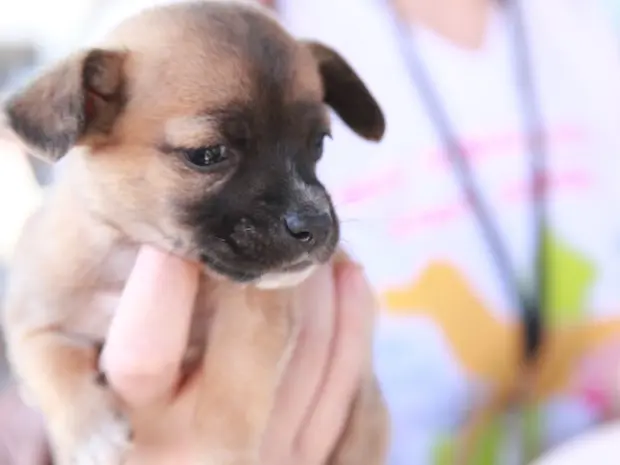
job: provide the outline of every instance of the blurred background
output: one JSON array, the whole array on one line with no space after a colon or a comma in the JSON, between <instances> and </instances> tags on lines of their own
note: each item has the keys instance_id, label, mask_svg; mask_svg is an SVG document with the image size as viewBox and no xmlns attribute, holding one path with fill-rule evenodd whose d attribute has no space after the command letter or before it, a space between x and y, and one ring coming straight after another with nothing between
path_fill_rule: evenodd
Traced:
<instances>
[{"instance_id":1,"label":"blurred background","mask_svg":"<svg viewBox=\"0 0 620 465\"><path fill-rule=\"evenodd\" d=\"M41 69L94 40L122 18L146 6L162 3L168 3L172 0L0 0L0 101L18 88ZM0 127L0 299L6 276L6 270L16 240L25 220L40 202L46 186L52 182L52 170L50 166L15 150L10 135ZM614 27L616 39L620 45L620 0L581 0L583 2L598 2ZM415 461L399 461L395 459L394 464L416 465ZM394 354L402 348L394 342ZM580 0L566 0L567 3L578 3ZM370 269L371 279L374 273ZM410 334L406 338L415 337Z\"/></svg>"}]
</instances>

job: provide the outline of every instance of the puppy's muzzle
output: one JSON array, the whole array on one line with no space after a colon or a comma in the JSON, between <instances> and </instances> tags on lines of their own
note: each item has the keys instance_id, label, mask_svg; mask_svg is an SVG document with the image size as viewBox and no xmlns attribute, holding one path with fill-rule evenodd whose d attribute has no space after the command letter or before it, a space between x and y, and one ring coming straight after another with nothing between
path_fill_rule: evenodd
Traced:
<instances>
[{"instance_id":1,"label":"puppy's muzzle","mask_svg":"<svg viewBox=\"0 0 620 465\"><path fill-rule=\"evenodd\" d=\"M331 210L319 211L301 208L301 209L288 211L284 216L282 222L283 242L282 246L292 252L294 257L299 257L278 272L264 274L257 282L257 286L265 289L286 287L298 284L310 275L316 264L326 260L333 252L338 236L338 229L335 217Z\"/></svg>"}]
</instances>

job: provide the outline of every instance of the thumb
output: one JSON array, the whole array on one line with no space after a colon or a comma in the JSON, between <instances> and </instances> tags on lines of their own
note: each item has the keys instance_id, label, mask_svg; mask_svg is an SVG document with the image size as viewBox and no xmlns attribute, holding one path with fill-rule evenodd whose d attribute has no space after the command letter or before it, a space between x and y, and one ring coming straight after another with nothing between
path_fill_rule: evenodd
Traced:
<instances>
[{"instance_id":1,"label":"thumb","mask_svg":"<svg viewBox=\"0 0 620 465\"><path fill-rule=\"evenodd\" d=\"M179 368L187 343L194 302L198 286L199 271L196 266L177 257L143 246L140 251L123 293L102 352L102 364L110 384L130 406L136 407L150 403L168 391L176 380Z\"/></svg>"}]
</instances>

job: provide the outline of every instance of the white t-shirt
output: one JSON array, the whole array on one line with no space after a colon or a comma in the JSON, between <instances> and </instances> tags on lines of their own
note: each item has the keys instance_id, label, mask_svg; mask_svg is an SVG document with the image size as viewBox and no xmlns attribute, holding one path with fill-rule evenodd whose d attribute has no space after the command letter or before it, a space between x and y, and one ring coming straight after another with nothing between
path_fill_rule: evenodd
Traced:
<instances>
[{"instance_id":1,"label":"white t-shirt","mask_svg":"<svg viewBox=\"0 0 620 465\"><path fill-rule=\"evenodd\" d=\"M327 144L320 175L333 194L343 225L343 245L365 265L369 278L382 298L383 310L376 337L376 369L389 404L394 425L391 465L447 464L454 433L465 425L468 412L514 378L521 343L518 311L510 301L436 131L400 54L384 0L292 0L278 2L283 21L296 36L320 40L338 50L354 67L381 104L387 119L386 137L379 145L361 140L334 115L333 141ZM547 234L551 279L546 320L551 327L539 391L541 404L527 408L523 451L529 455L569 437L609 414L611 377L620 365L620 145L620 68L613 35L589 2L524 1L535 80L548 143L549 216ZM515 75L510 16L498 6L489 21L484 44L479 50L464 50L430 30L416 27L415 43L454 126L467 151L469 164L522 280L532 280L532 231L528 168L530 160ZM517 436L496 425L507 423L513 416L502 415L483 428L476 463L508 463Z\"/></svg>"}]
</instances>

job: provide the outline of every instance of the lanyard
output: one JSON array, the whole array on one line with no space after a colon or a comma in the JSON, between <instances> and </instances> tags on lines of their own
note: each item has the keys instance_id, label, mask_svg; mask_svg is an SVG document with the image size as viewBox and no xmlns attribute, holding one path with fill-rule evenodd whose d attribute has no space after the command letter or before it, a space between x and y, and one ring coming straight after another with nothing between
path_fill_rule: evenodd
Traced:
<instances>
[{"instance_id":1,"label":"lanyard","mask_svg":"<svg viewBox=\"0 0 620 465\"><path fill-rule=\"evenodd\" d=\"M515 86L519 91L524 128L527 138L527 146L529 153L530 194L532 205L534 256L532 267L534 278L532 285L526 289L522 288L507 250L496 225L489 213L476 183L464 149L432 83L429 73L415 48L411 25L393 14L396 36L413 85L418 89L429 116L446 150L447 155L467 201L475 216L482 235L486 242L506 291L521 314L524 338L523 359L528 364L533 363L543 342L543 307L545 300L545 284L546 273L544 236L546 215L546 203L544 173L547 148L534 87L527 39L519 0L504 0L504 8L510 8L513 30L513 53Z\"/></svg>"}]
</instances>

